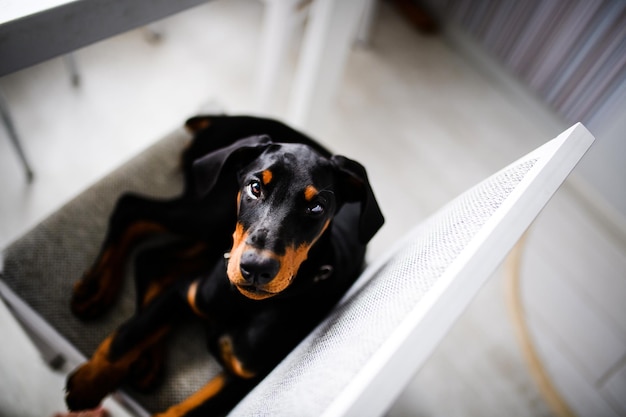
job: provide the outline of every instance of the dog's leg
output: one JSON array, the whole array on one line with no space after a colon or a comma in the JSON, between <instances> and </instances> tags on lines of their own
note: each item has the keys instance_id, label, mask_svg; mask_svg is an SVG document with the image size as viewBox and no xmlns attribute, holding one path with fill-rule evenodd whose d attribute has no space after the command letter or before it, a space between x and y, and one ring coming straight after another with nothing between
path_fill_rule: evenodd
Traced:
<instances>
[{"instance_id":1,"label":"dog's leg","mask_svg":"<svg viewBox=\"0 0 626 417\"><path fill-rule=\"evenodd\" d=\"M210 253L208 244L202 241L187 239L166 243L162 245L142 251L136 256L134 277L136 286L137 306L141 309L160 293L182 277L194 277L208 270L222 256Z\"/></svg>"},{"instance_id":2,"label":"dog's leg","mask_svg":"<svg viewBox=\"0 0 626 417\"><path fill-rule=\"evenodd\" d=\"M186 277L193 277L202 275L213 264L211 254L207 252L207 243L186 240L172 242L150 249L145 250L138 254L135 261L135 277L138 310L142 310L164 291L177 282ZM141 392L150 392L160 381L165 359L165 341L161 340L155 343L133 366L128 379L133 388Z\"/></svg>"},{"instance_id":3,"label":"dog's leg","mask_svg":"<svg viewBox=\"0 0 626 417\"><path fill-rule=\"evenodd\" d=\"M269 313L261 313L243 328L230 328L221 335L212 333L210 345L211 350L225 370L184 401L171 407L161 414L157 414L156 417L185 417L226 415L285 355L291 346L277 348L275 342L277 335L285 333L283 323L276 321L276 317ZM298 334L294 339L293 346L303 336ZM293 317L294 323L299 319Z\"/></svg>"},{"instance_id":4,"label":"dog's leg","mask_svg":"<svg viewBox=\"0 0 626 417\"><path fill-rule=\"evenodd\" d=\"M116 333L108 337L98 348L90 360L79 367L68 377L66 388L66 404L70 410L81 410L94 408L98 406L104 397L119 387L129 372L132 366L140 357L150 344L155 343L166 335L169 330L169 327L163 327L132 349L127 351L122 356L117 356L112 353L112 345L117 337Z\"/></svg>"},{"instance_id":5,"label":"dog's leg","mask_svg":"<svg viewBox=\"0 0 626 417\"><path fill-rule=\"evenodd\" d=\"M154 417L184 417L217 416L227 414L241 399L248 392L259 382L255 379L251 380L238 378L225 372L219 374L197 391L182 402L171 407L164 412L156 414Z\"/></svg>"},{"instance_id":6,"label":"dog's leg","mask_svg":"<svg viewBox=\"0 0 626 417\"><path fill-rule=\"evenodd\" d=\"M129 385L136 391L142 393L148 393L153 391L162 382L164 374L164 368L166 356L166 344L164 339L155 341L153 346L142 353L141 357L136 360L132 365L127 378Z\"/></svg>"},{"instance_id":7,"label":"dog's leg","mask_svg":"<svg viewBox=\"0 0 626 417\"><path fill-rule=\"evenodd\" d=\"M156 417L185 417L226 415L274 366L287 353L277 350L274 341L277 333L284 333L285 327L270 314L261 313L252 320L247 328L231 329L232 334L212 335L210 346L213 353L225 370L184 401L171 407Z\"/></svg>"},{"instance_id":8,"label":"dog's leg","mask_svg":"<svg viewBox=\"0 0 626 417\"><path fill-rule=\"evenodd\" d=\"M97 349L89 361L83 364L69 376L66 387L67 392L66 401L69 408L73 410L87 409L96 407L105 396L117 388L129 375L133 367L146 351L162 341L169 332L176 321L190 312L186 299L186 291L189 283L179 283L170 287L152 301L104 341Z\"/></svg>"},{"instance_id":9,"label":"dog's leg","mask_svg":"<svg viewBox=\"0 0 626 417\"><path fill-rule=\"evenodd\" d=\"M140 243L156 235L167 233L193 236L200 227L193 225L198 216L198 209L192 202L182 199L163 201L152 200L128 194L120 198L111 217L108 232L99 255L94 264L75 285L71 303L72 312L78 317L84 319L94 318L105 312L115 301L123 283L124 271L130 252Z\"/></svg>"}]
</instances>

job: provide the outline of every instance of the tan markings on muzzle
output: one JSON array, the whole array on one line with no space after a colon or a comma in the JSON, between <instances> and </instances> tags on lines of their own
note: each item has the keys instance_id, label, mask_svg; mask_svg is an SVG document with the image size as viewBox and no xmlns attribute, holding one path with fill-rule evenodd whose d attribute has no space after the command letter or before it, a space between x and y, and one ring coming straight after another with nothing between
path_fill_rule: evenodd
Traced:
<instances>
[{"instance_id":1,"label":"tan markings on muzzle","mask_svg":"<svg viewBox=\"0 0 626 417\"><path fill-rule=\"evenodd\" d=\"M233 237L233 245L228 259L227 272L228 278L243 295L251 299L258 300L271 297L274 294L258 293L241 287L246 285L246 281L243 276L240 269L241 257L246 250L250 248L246 243L248 232L244 230L244 226L240 223L237 223Z\"/></svg>"},{"instance_id":2,"label":"tan markings on muzzle","mask_svg":"<svg viewBox=\"0 0 626 417\"><path fill-rule=\"evenodd\" d=\"M244 229L244 227L241 223L237 223L233 236L233 245L228 259L227 272L230 281L235 285L239 285L245 282L240 270L240 265L241 257L247 245L245 244L248 234Z\"/></svg>"},{"instance_id":3,"label":"tan markings on muzzle","mask_svg":"<svg viewBox=\"0 0 626 417\"><path fill-rule=\"evenodd\" d=\"M235 231L233 235L233 245L227 267L227 274L230 280L243 295L251 299L260 300L271 297L279 293L288 287L296 275L302 263L307 259L309 251L329 226L331 220L327 220L319 234L314 238L312 242L302 244L297 247L293 246L288 247L285 254L280 256L268 251L262 251L264 256L272 257L280 262L280 268L274 279L265 285L261 286L257 288L260 292L245 288L246 282L241 273L240 266L241 257L245 251L253 248L245 243L248 235L244 230L241 224L237 223Z\"/></svg>"}]
</instances>

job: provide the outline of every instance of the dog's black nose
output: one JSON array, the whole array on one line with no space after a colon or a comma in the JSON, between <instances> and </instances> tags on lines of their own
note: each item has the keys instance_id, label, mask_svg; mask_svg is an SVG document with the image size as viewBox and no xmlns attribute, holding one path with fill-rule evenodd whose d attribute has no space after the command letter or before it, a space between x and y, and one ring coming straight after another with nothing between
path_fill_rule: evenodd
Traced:
<instances>
[{"instance_id":1,"label":"dog's black nose","mask_svg":"<svg viewBox=\"0 0 626 417\"><path fill-rule=\"evenodd\" d=\"M276 275L280 267L280 264L278 260L262 255L255 251L247 251L242 254L240 262L240 270L244 279L251 284L266 284L272 280Z\"/></svg>"}]
</instances>

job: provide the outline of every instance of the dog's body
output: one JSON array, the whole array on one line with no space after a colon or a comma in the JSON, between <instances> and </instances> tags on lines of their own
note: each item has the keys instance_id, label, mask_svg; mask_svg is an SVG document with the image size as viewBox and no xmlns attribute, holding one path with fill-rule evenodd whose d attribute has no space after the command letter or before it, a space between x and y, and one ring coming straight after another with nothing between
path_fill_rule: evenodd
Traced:
<instances>
[{"instance_id":1,"label":"dog's body","mask_svg":"<svg viewBox=\"0 0 626 417\"><path fill-rule=\"evenodd\" d=\"M89 361L77 369L68 379L66 400L71 410L96 407L104 396L126 381L146 390L154 385L162 367L164 338L177 322L195 315L207 323L209 348L224 368L223 372L187 400L167 410L167 416L218 415L227 412L291 350L324 316L355 280L362 266L366 244L384 222L368 182L365 171L358 163L330 153L306 136L275 121L246 117L194 117L186 124L196 137L183 156L185 187L182 197L173 200L157 201L127 194L119 200L110 221L109 230L100 254L94 265L76 285L71 305L75 315L86 319L98 316L111 306L121 286L125 263L130 252L138 243L158 235L169 234L178 237L168 243L140 253L136 258L137 313L102 343Z\"/></svg>"}]
</instances>

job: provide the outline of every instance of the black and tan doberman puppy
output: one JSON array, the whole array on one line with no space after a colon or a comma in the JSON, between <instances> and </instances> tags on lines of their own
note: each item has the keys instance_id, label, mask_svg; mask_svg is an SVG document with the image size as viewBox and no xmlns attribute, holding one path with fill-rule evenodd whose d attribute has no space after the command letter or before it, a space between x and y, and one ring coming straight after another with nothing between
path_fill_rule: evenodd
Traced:
<instances>
[{"instance_id":1,"label":"black and tan doberman puppy","mask_svg":"<svg viewBox=\"0 0 626 417\"><path fill-rule=\"evenodd\" d=\"M73 312L84 320L98 316L112 305L121 286L126 261L133 247L149 238L165 234L177 237L155 248L145 250L135 258L138 312L101 344L91 358L68 377L66 402L71 410L94 408L110 392L126 381L144 390L155 385L163 365L163 347L165 336L181 321L196 317L207 324L210 350L223 367L223 372L188 399L164 412L166 416L222 415L229 410L312 330L352 284L362 268L366 244L382 225L384 220L369 184L365 169L358 163L341 156L335 156L304 135L276 121L249 117L206 116L190 119L186 125L196 136L182 158L186 187L181 197L166 202L126 194L119 201L111 217L107 236L95 264L76 285L72 301Z\"/></svg>"}]
</instances>

